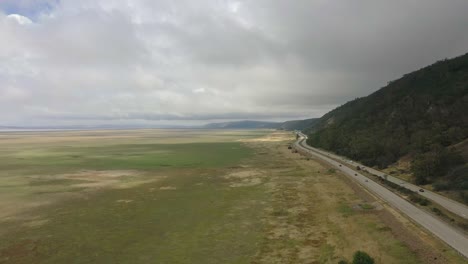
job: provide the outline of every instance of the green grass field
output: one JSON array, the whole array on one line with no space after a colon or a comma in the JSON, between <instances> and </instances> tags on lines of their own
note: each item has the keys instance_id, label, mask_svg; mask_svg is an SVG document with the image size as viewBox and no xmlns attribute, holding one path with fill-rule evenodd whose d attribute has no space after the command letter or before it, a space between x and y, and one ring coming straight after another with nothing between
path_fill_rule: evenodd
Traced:
<instances>
[{"instance_id":1,"label":"green grass field","mask_svg":"<svg viewBox=\"0 0 468 264\"><path fill-rule=\"evenodd\" d=\"M3 147L0 153L0 197L5 208L24 208L20 210L7 210L1 218L0 262L29 263L43 262L50 263L72 262L77 263L187 263L189 259L195 263L244 262L256 252L254 246L258 237L258 217L259 209L251 205L239 215L239 209L264 194L258 186L242 188L229 188L222 176L226 168L239 165L242 161L252 156L252 150L239 141L265 135L268 131L174 131L147 130L143 131L99 131L2 134L0 138ZM39 207L34 204L41 200Z\"/></svg>"},{"instance_id":2,"label":"green grass field","mask_svg":"<svg viewBox=\"0 0 468 264\"><path fill-rule=\"evenodd\" d=\"M55 206L42 216L47 222L38 227L17 230L0 243L3 248L7 248L6 253L11 253L18 263L33 263L38 260L43 260L48 263L63 263L67 262L82 263L246 263L257 250L253 246L258 242L260 233L258 217L261 210L250 202L259 199L262 193L259 187L227 189L220 177L200 170L199 174L175 175L160 182L141 185L137 187L103 191L93 196L92 201L80 199L61 203ZM174 190L161 190L161 186L172 186Z\"/></svg>"},{"instance_id":3,"label":"green grass field","mask_svg":"<svg viewBox=\"0 0 468 264\"><path fill-rule=\"evenodd\" d=\"M205 143L171 144L131 144L100 146L83 147L79 146L58 146L42 149L36 151L28 150L17 153L7 153L0 156L1 161L0 170L5 171L23 171L29 174L40 173L57 173L76 170L83 168L97 170L120 170L124 169L139 170L155 170L165 167L187 168L214 167L220 167L232 164L249 155L249 149L243 148L239 142L209 142Z\"/></svg>"},{"instance_id":4,"label":"green grass field","mask_svg":"<svg viewBox=\"0 0 468 264\"><path fill-rule=\"evenodd\" d=\"M190 130L168 131L164 134L159 130L154 130L154 136L151 130L144 130L135 133L119 131L106 131L98 133L90 131L81 132L65 132L61 134L57 132L48 132L52 134L28 134L0 135L0 143L3 147L0 151L0 169L3 173L10 172L16 172L26 174L49 173L58 173L80 169L94 169L98 170L119 169L153 170L165 167L220 167L237 162L249 154L249 150L235 140L251 138L261 135L266 131L234 131L230 133L223 131L203 132L195 133ZM34 138L44 139L36 142Z\"/></svg>"}]
</instances>

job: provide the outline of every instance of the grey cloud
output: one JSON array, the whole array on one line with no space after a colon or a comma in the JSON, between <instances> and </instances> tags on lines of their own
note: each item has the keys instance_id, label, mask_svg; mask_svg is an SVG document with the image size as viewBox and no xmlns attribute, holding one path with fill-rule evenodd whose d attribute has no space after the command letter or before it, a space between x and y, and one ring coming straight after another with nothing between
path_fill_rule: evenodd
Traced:
<instances>
[{"instance_id":1,"label":"grey cloud","mask_svg":"<svg viewBox=\"0 0 468 264\"><path fill-rule=\"evenodd\" d=\"M199 16L192 21L197 27L186 25L168 28L182 50L195 61L207 64L220 65L227 65L242 66L256 64L266 60L271 60L282 55L282 51L280 46L272 41L260 31L250 28L246 28L230 19L203 16Z\"/></svg>"},{"instance_id":2,"label":"grey cloud","mask_svg":"<svg viewBox=\"0 0 468 264\"><path fill-rule=\"evenodd\" d=\"M33 34L29 35L28 41L27 45L44 61L39 63L46 63L53 62L51 66L70 67L86 67L93 68L123 66L135 63L147 56L148 52L145 47L137 37L135 27L126 15L116 11L110 12L99 10L89 10L64 17L62 16L50 19L44 19L43 24L37 26Z\"/></svg>"},{"instance_id":3,"label":"grey cloud","mask_svg":"<svg viewBox=\"0 0 468 264\"><path fill-rule=\"evenodd\" d=\"M8 0L0 2L0 124L47 123L130 122L168 120L182 123L186 120L263 119L289 119L318 116L347 101L370 93L385 85L389 81L438 60L468 52L468 15L468 2L462 0L438 1L434 0L406 1L318 1L300 0L296 1L264 0L253 1L167 0L115 1L111 0L13 1ZM33 23L17 23L26 20L29 15ZM19 13L12 18L11 10L15 10Z\"/></svg>"}]
</instances>

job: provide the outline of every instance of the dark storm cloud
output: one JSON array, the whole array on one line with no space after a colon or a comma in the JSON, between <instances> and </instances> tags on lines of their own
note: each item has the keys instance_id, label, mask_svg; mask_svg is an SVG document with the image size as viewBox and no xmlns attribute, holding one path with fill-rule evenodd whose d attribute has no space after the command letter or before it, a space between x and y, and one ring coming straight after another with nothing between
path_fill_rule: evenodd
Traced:
<instances>
[{"instance_id":1,"label":"dark storm cloud","mask_svg":"<svg viewBox=\"0 0 468 264\"><path fill-rule=\"evenodd\" d=\"M0 98L1 124L48 123L72 122L87 123L111 122L115 120L180 121L188 120L235 119L291 119L297 117L316 117L347 101L373 92L395 78L441 59L468 53L468 2L460 0L440 1L431 0L409 1L269 1L211 1L167 0L113 1L109 0L15 1L0 1Z\"/></svg>"}]
</instances>

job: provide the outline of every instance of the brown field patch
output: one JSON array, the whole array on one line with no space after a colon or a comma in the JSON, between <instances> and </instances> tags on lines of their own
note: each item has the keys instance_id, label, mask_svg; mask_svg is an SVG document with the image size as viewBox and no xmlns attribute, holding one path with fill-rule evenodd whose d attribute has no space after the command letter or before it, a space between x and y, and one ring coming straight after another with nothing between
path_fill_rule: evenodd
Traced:
<instances>
[{"instance_id":1,"label":"brown field patch","mask_svg":"<svg viewBox=\"0 0 468 264\"><path fill-rule=\"evenodd\" d=\"M291 136L292 132L274 132L265 136L252 139L241 139L238 141L245 142L272 142L287 141L291 139Z\"/></svg>"},{"instance_id":2,"label":"brown field patch","mask_svg":"<svg viewBox=\"0 0 468 264\"><path fill-rule=\"evenodd\" d=\"M36 215L32 212L38 208L44 207L65 200L75 198L84 198L99 190L113 188L120 189L131 188L143 184L156 181L165 178L164 176L149 175L138 171L126 170L104 170L100 171L90 170L84 170L73 173L49 175L34 175L26 177L31 184L25 191L18 193L0 195L0 208L0 222L23 221L26 226L33 226L39 222L34 222Z\"/></svg>"},{"instance_id":3,"label":"brown field patch","mask_svg":"<svg viewBox=\"0 0 468 264\"><path fill-rule=\"evenodd\" d=\"M263 172L258 170L242 170L240 171L236 171L223 176L225 179L229 180L229 186L232 187L241 187L254 186L262 183L265 176Z\"/></svg>"},{"instance_id":4,"label":"brown field patch","mask_svg":"<svg viewBox=\"0 0 468 264\"><path fill-rule=\"evenodd\" d=\"M163 186L158 189L160 190L176 190L177 188L173 186Z\"/></svg>"}]
</instances>

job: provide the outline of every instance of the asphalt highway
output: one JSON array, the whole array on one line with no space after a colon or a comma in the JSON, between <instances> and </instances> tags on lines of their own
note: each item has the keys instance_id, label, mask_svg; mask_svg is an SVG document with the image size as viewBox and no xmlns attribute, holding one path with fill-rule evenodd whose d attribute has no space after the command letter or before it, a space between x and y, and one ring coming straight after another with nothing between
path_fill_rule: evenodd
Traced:
<instances>
[{"instance_id":1,"label":"asphalt highway","mask_svg":"<svg viewBox=\"0 0 468 264\"><path fill-rule=\"evenodd\" d=\"M417 192L422 196L440 205L449 211L453 213L466 219L468 219L468 207L458 202L433 192L429 190L425 189L403 180L397 178L379 171L365 166L356 162L334 154L306 145L304 146L309 149L317 152L324 155L340 161L345 164L349 165L353 167L360 166L361 168L365 168L366 171L377 176L382 177L386 176L386 179L391 182L392 182L412 191ZM307 138L303 133L299 133L301 137ZM422 188L422 192L420 191Z\"/></svg>"},{"instance_id":2,"label":"asphalt highway","mask_svg":"<svg viewBox=\"0 0 468 264\"><path fill-rule=\"evenodd\" d=\"M305 143L306 138L303 134L299 134L299 138L294 144L295 148L324 161L330 164L357 182L362 186L381 198L384 201L394 208L402 212L415 222L423 227L439 238L457 251L466 258L468 258L468 237L460 230L456 229L443 221L417 207L407 201L379 184L328 156L312 148Z\"/></svg>"}]
</instances>

